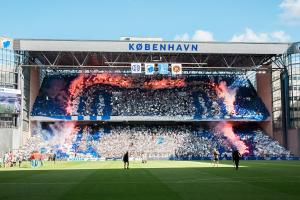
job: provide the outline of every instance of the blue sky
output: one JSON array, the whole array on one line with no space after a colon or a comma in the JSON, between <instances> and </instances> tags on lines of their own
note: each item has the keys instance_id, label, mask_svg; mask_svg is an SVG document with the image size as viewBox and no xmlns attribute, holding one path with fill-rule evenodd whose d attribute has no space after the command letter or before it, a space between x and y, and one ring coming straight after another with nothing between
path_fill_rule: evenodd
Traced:
<instances>
[{"instance_id":1,"label":"blue sky","mask_svg":"<svg viewBox=\"0 0 300 200\"><path fill-rule=\"evenodd\" d=\"M0 31L0 35L16 38L39 38L62 39L119 39L120 36L144 36L161 37L165 40L192 40L215 41L252 41L256 42L289 41L300 41L300 0L186 0L83 0L26 0L22 1L12 0L0 0L1 9L0 14L1 21Z\"/></svg>"}]
</instances>

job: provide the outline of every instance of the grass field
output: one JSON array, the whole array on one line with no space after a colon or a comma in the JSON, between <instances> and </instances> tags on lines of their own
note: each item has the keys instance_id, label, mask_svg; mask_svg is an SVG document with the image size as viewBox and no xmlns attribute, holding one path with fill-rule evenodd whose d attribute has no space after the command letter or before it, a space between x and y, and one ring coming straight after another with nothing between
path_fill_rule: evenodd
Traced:
<instances>
[{"instance_id":1,"label":"grass field","mask_svg":"<svg viewBox=\"0 0 300 200\"><path fill-rule=\"evenodd\" d=\"M300 199L300 161L241 161L242 166L238 171L234 170L231 161L222 161L222 165L217 168L212 167L211 162L177 161L150 161L146 165L139 162L131 162L131 169L127 170L122 170L122 161L108 161L104 162L58 162L55 164L46 162L45 166L41 168L31 169L28 162L21 168L12 168L6 169L0 168L0 200L41 200L60 199L75 200L79 199L83 200L94 199L104 200L108 199L112 200L117 199L142 199L165 200L188 199L192 200L199 199L228 199L232 200L237 199L241 200L276 199L284 200L293 199Z\"/></svg>"}]
</instances>

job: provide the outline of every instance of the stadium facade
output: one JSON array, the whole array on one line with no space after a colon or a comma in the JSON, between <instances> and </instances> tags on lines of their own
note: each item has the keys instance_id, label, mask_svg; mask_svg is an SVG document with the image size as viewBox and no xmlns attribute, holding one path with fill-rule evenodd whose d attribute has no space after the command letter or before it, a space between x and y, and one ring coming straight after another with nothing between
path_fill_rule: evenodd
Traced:
<instances>
[{"instance_id":1,"label":"stadium facade","mask_svg":"<svg viewBox=\"0 0 300 200\"><path fill-rule=\"evenodd\" d=\"M7 89L12 89L11 93L21 94L20 109L12 109L2 108L0 116L0 152L22 148L31 134L32 128L36 122L71 121L94 122L117 121L121 122L136 121L184 121L188 122L225 121L227 119L218 119L188 118L141 116L124 117L120 116L112 116L108 118L70 115L62 117L32 114L33 108L44 79L50 74L95 73L132 74L132 63L141 63L141 69L140 73L144 75L144 63L152 63L156 66L161 63L167 64L169 68L172 63L179 63L182 68L182 74L188 76L195 74L203 74L208 73L216 75L231 74L243 74L248 77L265 106L270 116L258 122L265 132L272 138L278 141L295 155L300 155L300 43L238 43L206 42L186 42L153 40L125 38L125 40L106 41L74 40L16 39L1 37L0 66L0 84L3 94L9 93ZM251 119L232 119L229 121L251 121ZM18 99L14 103L17 108Z\"/></svg>"}]
</instances>

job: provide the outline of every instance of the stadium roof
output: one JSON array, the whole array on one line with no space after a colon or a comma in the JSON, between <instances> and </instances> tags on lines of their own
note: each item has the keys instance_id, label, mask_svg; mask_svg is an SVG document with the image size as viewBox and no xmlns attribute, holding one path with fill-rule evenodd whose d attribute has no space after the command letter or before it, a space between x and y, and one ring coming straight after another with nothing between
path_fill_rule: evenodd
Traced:
<instances>
[{"instance_id":1,"label":"stadium roof","mask_svg":"<svg viewBox=\"0 0 300 200\"><path fill-rule=\"evenodd\" d=\"M143 63L148 62L159 63L163 62L168 63L182 63L183 67L192 70L196 67L201 70L207 68L232 68L236 69L241 68L248 68L256 70L263 66L268 66L274 59L279 57L287 52L292 43L246 43L224 42L210 42L174 41L124 40L60 40L38 39L14 39L12 48L17 51L21 51L26 52L29 59L23 66L56 67L61 69L82 68L97 68L122 69L130 67L130 63L135 62L139 62Z\"/></svg>"},{"instance_id":2,"label":"stadium roof","mask_svg":"<svg viewBox=\"0 0 300 200\"><path fill-rule=\"evenodd\" d=\"M23 39L16 39L14 42L14 49L24 51L61 51L84 52L133 52L156 53L199 53L222 54L274 54L272 55L282 54L286 52L291 43L244 43L222 42L193 42L171 41L144 41L108 40L67 40ZM192 47L196 47L193 50Z\"/></svg>"}]
</instances>

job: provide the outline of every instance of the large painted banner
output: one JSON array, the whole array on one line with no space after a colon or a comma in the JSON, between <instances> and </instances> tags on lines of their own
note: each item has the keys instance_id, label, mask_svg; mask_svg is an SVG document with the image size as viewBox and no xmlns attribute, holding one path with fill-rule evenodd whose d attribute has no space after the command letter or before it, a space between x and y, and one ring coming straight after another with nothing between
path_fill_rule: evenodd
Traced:
<instances>
[{"instance_id":1,"label":"large painted banner","mask_svg":"<svg viewBox=\"0 0 300 200\"><path fill-rule=\"evenodd\" d=\"M19 113L21 109L21 92L20 90L4 88L0 88L0 113L5 113L9 114L14 113Z\"/></svg>"}]
</instances>

